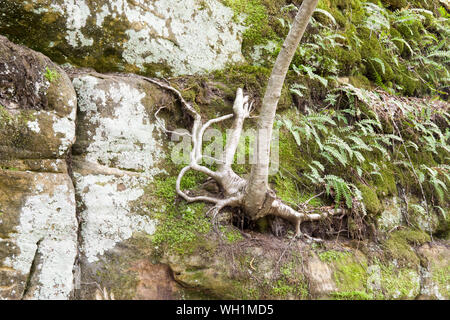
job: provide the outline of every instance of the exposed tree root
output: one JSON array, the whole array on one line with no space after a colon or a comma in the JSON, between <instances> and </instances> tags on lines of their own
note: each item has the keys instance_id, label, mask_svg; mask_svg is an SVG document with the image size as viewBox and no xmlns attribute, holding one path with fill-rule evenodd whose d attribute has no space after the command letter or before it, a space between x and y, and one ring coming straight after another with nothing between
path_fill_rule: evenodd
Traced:
<instances>
[{"instance_id":1,"label":"exposed tree root","mask_svg":"<svg viewBox=\"0 0 450 320\"><path fill-rule=\"evenodd\" d=\"M268 215L276 216L289 221L294 225L297 237L303 236L312 241L321 241L306 235L302 234L300 230L301 223L305 221L317 221L325 219L331 215L343 212L339 209L335 210L330 208L319 213L309 214L306 210L298 211L283 202L276 195L274 191L261 185L261 189L264 193L261 201L255 203L253 195L248 190L249 182L235 173L231 168L240 139L245 119L250 117L253 107L253 103L249 102L249 97L244 95L242 89L238 88L233 107L233 113L213 119L203 123L201 116L190 104L186 102L179 91L171 86L149 78L142 78L148 81L174 93L180 102L184 110L193 118L194 122L191 131L191 135L193 146L189 159L190 163L179 172L176 184L176 190L178 195L188 202L204 201L215 205L208 212L214 221L221 210L226 207L240 207L253 221ZM202 146L203 136L207 128L213 124L233 118L233 124L231 128L231 134L228 138L222 159L218 159L217 171L213 171L206 167L201 165L202 159L206 158L202 154ZM183 176L190 170L201 172L217 182L224 197L198 196L191 196L181 189L181 183Z\"/></svg>"}]
</instances>

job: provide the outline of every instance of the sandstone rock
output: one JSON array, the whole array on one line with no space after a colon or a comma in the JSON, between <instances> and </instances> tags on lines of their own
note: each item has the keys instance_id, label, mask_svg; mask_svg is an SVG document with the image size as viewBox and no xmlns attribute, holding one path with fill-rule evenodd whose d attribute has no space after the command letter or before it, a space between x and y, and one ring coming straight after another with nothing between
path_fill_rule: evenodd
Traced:
<instances>
[{"instance_id":1,"label":"sandstone rock","mask_svg":"<svg viewBox=\"0 0 450 320\"><path fill-rule=\"evenodd\" d=\"M70 80L62 69L41 54L12 43L0 35L0 159L49 159L64 158L75 138L76 95Z\"/></svg>"},{"instance_id":2,"label":"sandstone rock","mask_svg":"<svg viewBox=\"0 0 450 320\"><path fill-rule=\"evenodd\" d=\"M309 286L310 294L316 297L326 297L331 293L337 290L332 270L328 264L320 260L316 254L312 254L312 256L307 260L306 269L305 271L308 279L309 279Z\"/></svg>"},{"instance_id":3,"label":"sandstone rock","mask_svg":"<svg viewBox=\"0 0 450 320\"><path fill-rule=\"evenodd\" d=\"M157 296L157 287L149 288L148 280L150 269L157 273L153 277L165 276L158 269L145 262L137 263L134 259L142 259L134 248L129 249L124 243L134 240L137 233L148 236L154 233L157 222L150 214L149 204L145 202L145 189L155 174L164 173L162 161L165 157L164 142L160 131L156 125L154 115L157 105L174 103L170 94L136 77L90 74L75 75L73 81L78 97L78 113L77 130L80 134L74 147L73 168L78 205L78 210L81 221L80 296L92 297L92 286L82 284L96 282L103 286L107 285L118 298L130 298L148 295L154 298L168 296L167 292ZM133 285L126 294L119 292L121 275L126 269L138 270L129 276L135 279L140 276L140 289ZM121 264L115 263L117 249L121 256L134 256ZM108 280L97 278L97 270L109 270ZM137 264L148 264L144 271L139 267L133 268ZM146 249L153 250L150 244ZM115 247L121 243L120 249Z\"/></svg>"},{"instance_id":4,"label":"sandstone rock","mask_svg":"<svg viewBox=\"0 0 450 320\"><path fill-rule=\"evenodd\" d=\"M156 1L106 0L93 2L84 0L52 0L2 1L0 8L0 33L10 36L13 41L20 42L44 53L59 63L69 62L76 65L94 67L99 71L110 71L157 72L170 73L175 75L201 73L224 68L227 62L239 62L243 60L241 52L241 35L244 27L234 22L234 12L216 0L197 1L193 0L160 0Z\"/></svg>"},{"instance_id":5,"label":"sandstone rock","mask_svg":"<svg viewBox=\"0 0 450 320\"><path fill-rule=\"evenodd\" d=\"M43 55L23 47L12 44L4 37L0 36L0 211L0 298L13 299L67 299L73 288L73 278L72 271L77 251L77 235L78 223L75 210L75 195L73 185L69 176L65 158L75 138L76 95L70 80L65 72Z\"/></svg>"},{"instance_id":6,"label":"sandstone rock","mask_svg":"<svg viewBox=\"0 0 450 320\"><path fill-rule=\"evenodd\" d=\"M433 299L448 300L450 297L450 253L448 244L442 243L437 243L435 244L425 244L418 249L418 253L423 257L424 268L422 268L422 284L420 299Z\"/></svg>"},{"instance_id":7,"label":"sandstone rock","mask_svg":"<svg viewBox=\"0 0 450 320\"><path fill-rule=\"evenodd\" d=\"M78 223L75 216L75 197L72 183L68 175L59 174L7 171L0 170L0 298L13 299L67 299L73 288L73 279L72 270L77 252L77 231Z\"/></svg>"},{"instance_id":8,"label":"sandstone rock","mask_svg":"<svg viewBox=\"0 0 450 320\"><path fill-rule=\"evenodd\" d=\"M153 264L144 260L135 263L132 269L133 271L137 271L139 276L139 281L136 292L136 299L143 300L171 300L179 298L179 294L180 288L174 280L172 276L170 268L166 265L158 264Z\"/></svg>"}]
</instances>

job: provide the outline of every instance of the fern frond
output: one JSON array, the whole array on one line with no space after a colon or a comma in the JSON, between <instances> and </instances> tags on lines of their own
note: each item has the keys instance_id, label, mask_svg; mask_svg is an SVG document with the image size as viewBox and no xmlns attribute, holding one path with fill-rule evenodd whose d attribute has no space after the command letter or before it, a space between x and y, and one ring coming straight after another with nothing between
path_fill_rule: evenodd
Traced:
<instances>
[{"instance_id":1,"label":"fern frond","mask_svg":"<svg viewBox=\"0 0 450 320\"><path fill-rule=\"evenodd\" d=\"M327 153L332 156L336 159L344 166L346 166L347 162L347 157L335 148L329 145L325 145L324 147L324 151L322 154Z\"/></svg>"}]
</instances>

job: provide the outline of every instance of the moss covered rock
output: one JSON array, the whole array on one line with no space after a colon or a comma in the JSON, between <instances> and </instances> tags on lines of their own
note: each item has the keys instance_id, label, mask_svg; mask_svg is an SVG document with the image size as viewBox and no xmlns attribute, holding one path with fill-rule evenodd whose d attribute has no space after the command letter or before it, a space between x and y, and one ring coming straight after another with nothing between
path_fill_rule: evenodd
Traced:
<instances>
[{"instance_id":1,"label":"moss covered rock","mask_svg":"<svg viewBox=\"0 0 450 320\"><path fill-rule=\"evenodd\" d=\"M99 72L124 70L134 72L171 75L202 73L223 68L228 62L235 63L243 60L240 50L243 27L237 22L233 21L233 11L215 0L201 1L161 1L142 3L129 0L116 2L108 1L70 1L66 0L48 1L2 1L0 12L0 33L6 35L13 41L21 43L44 53L59 63L69 62L76 65L93 67Z\"/></svg>"},{"instance_id":2,"label":"moss covered rock","mask_svg":"<svg viewBox=\"0 0 450 320\"><path fill-rule=\"evenodd\" d=\"M4 37L0 36L0 92L0 159L4 160L19 159L49 159L64 158L70 147L75 140L76 95L70 80L63 70L43 55L21 46L16 45L10 42Z\"/></svg>"}]
</instances>

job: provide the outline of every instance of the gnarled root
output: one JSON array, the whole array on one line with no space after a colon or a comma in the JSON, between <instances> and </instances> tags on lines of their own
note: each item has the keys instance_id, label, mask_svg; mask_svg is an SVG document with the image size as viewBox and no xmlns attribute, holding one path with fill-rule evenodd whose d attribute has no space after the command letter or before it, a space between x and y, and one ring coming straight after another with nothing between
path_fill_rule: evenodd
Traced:
<instances>
[{"instance_id":1,"label":"gnarled root","mask_svg":"<svg viewBox=\"0 0 450 320\"><path fill-rule=\"evenodd\" d=\"M192 117L194 121L191 131L191 135L193 146L190 156L190 163L179 172L176 184L176 190L178 195L188 202L204 201L215 205L207 212L212 217L212 221L216 226L218 213L225 207L240 207L254 220L269 215L277 216L289 221L295 226L296 236L304 236L311 240L320 241L301 233L300 228L301 223L305 221L316 221L324 219L337 212L333 210L310 214L295 210L276 197L275 193L266 186L262 186L258 195L248 194L249 182L236 174L231 168L241 135L245 118L249 117L253 109L253 103L249 102L249 97L244 95L242 89L238 89L233 107L233 113L210 120L203 124L200 114L184 100L180 92L171 86L149 78L142 78L145 80L173 92L180 102L185 111ZM213 124L233 118L233 124L231 130L231 134L228 138L222 159L218 159L217 171L213 171L200 164L203 158L202 151L203 136L207 128ZM201 172L217 182L224 194L224 198L205 196L190 196L181 189L181 180L188 170L193 170Z\"/></svg>"}]
</instances>

